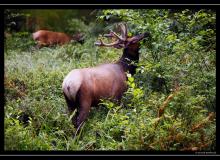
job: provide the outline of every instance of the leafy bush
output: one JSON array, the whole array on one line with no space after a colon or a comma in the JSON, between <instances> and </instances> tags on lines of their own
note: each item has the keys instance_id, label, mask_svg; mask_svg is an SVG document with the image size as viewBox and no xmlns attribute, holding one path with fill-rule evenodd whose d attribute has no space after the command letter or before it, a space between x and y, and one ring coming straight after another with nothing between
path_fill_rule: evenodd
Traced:
<instances>
[{"instance_id":1,"label":"leafy bush","mask_svg":"<svg viewBox=\"0 0 220 160\"><path fill-rule=\"evenodd\" d=\"M77 18L69 20L68 21L68 32L72 33L75 34L73 33L83 32L83 33L87 32L88 28L88 26L84 23L85 22L79 19L75 19Z\"/></svg>"},{"instance_id":2,"label":"leafy bush","mask_svg":"<svg viewBox=\"0 0 220 160\"><path fill-rule=\"evenodd\" d=\"M10 37L8 37L5 43L4 48L7 55L8 51L7 53L8 50L13 50L15 49L20 51L24 51L30 49L37 43L35 42L34 42L32 38L32 34L27 32L14 32L16 33L12 33Z\"/></svg>"},{"instance_id":3,"label":"leafy bush","mask_svg":"<svg viewBox=\"0 0 220 160\"><path fill-rule=\"evenodd\" d=\"M135 150L158 151L216 151L216 48L216 11L202 9L194 10L184 9L178 10L126 9L122 10L103 10L98 17L101 22L106 15L112 18L116 16L118 20L127 21L130 35L148 31L152 36L141 42L140 59L137 72L134 76L128 75L128 89L119 105L108 100L103 100L97 108L92 108L88 118L82 128L81 132L77 137L73 134L75 130L71 123L64 98L62 94L61 85L65 75L73 69L95 66L99 64L115 62L122 54L121 50L110 48L98 48L93 46L97 36L92 35L94 26L85 26L81 22L77 22L80 27L84 26L91 33L83 45L77 44L69 44L52 48L28 49L32 44L24 43L26 35L20 36L20 40L13 43L12 39L6 39L5 62L5 136L5 150ZM103 30L109 30L110 25Z\"/></svg>"}]
</instances>

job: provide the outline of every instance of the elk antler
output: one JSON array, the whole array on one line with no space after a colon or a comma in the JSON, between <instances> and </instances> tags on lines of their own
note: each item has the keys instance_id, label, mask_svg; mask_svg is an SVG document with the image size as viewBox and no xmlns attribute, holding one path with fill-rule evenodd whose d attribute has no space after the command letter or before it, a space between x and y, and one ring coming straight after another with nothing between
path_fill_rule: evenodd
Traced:
<instances>
[{"instance_id":1,"label":"elk antler","mask_svg":"<svg viewBox=\"0 0 220 160\"><path fill-rule=\"evenodd\" d=\"M125 43L127 39L127 27L126 25L121 23L120 25L119 23L119 26L121 30L121 36L120 36L111 30L110 29L110 33L108 34L104 34L104 37L115 37L117 40L114 42L109 44L105 43L100 39L99 38L99 42L96 42L95 45L99 46L103 46L112 47L112 46L116 48L121 48L125 47Z\"/></svg>"},{"instance_id":2,"label":"elk antler","mask_svg":"<svg viewBox=\"0 0 220 160\"><path fill-rule=\"evenodd\" d=\"M121 35L123 39L127 40L127 25L122 23L120 25L119 23L121 30Z\"/></svg>"},{"instance_id":3,"label":"elk antler","mask_svg":"<svg viewBox=\"0 0 220 160\"><path fill-rule=\"evenodd\" d=\"M119 44L119 41L118 40L112 43L110 43L108 44L103 42L102 39L99 39L99 42L96 42L95 45L101 46L105 46L109 47L114 46Z\"/></svg>"}]
</instances>

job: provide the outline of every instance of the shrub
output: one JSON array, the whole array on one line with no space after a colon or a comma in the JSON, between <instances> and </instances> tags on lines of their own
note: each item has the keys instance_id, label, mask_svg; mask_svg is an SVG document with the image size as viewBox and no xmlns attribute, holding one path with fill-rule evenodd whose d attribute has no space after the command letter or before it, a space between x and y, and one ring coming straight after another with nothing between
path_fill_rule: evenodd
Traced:
<instances>
[{"instance_id":1,"label":"shrub","mask_svg":"<svg viewBox=\"0 0 220 160\"><path fill-rule=\"evenodd\" d=\"M97 48L92 45L97 38L92 34L88 34L87 40L83 45L77 44L69 44L52 48L43 48L39 50L31 49L27 50L29 43L23 43L27 34L16 36L6 40L5 61L5 150L134 150L157 151L216 151L216 145L216 49L216 15L215 11L202 9L194 10L185 9L177 10L129 9L127 10L103 10L99 14L100 23L105 16L113 17L117 15L117 20L128 22L129 30L131 35L141 32L149 31L152 36L141 43L140 57L137 72L133 77L128 74L128 90L124 95L120 104L114 103L108 100L103 100L97 108L93 108L78 137L73 134L75 129L71 123L64 98L62 94L61 85L65 75L73 69L89 67L104 63L116 62L121 54L120 50L108 48ZM80 28L93 32L94 27L85 25L77 20ZM11 41L19 37L19 41Z\"/></svg>"}]
</instances>

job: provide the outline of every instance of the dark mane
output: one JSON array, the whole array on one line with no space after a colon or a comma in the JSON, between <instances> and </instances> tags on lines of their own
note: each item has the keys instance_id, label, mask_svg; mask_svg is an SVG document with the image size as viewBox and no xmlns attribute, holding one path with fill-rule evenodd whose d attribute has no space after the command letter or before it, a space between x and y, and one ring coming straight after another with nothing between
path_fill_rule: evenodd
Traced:
<instances>
[{"instance_id":1,"label":"dark mane","mask_svg":"<svg viewBox=\"0 0 220 160\"><path fill-rule=\"evenodd\" d=\"M131 54L129 48L125 48L123 51L123 55L122 56L117 62L117 64L121 65L126 73L127 71L131 74L134 75L136 71L137 66L136 63L138 63L139 59L139 48L136 49L134 53Z\"/></svg>"}]
</instances>

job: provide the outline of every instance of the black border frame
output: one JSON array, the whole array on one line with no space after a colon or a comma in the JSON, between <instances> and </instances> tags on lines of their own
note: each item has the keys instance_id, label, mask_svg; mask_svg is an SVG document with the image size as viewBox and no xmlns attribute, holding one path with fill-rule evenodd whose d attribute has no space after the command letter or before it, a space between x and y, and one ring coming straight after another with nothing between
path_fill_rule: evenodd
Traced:
<instances>
[{"instance_id":1,"label":"black border frame","mask_svg":"<svg viewBox=\"0 0 220 160\"><path fill-rule=\"evenodd\" d=\"M168 156L177 156L179 159L181 155L184 157L193 156L194 158L201 157L212 157L219 156L219 151L218 144L220 144L219 140L216 135L216 145L217 149L215 153L211 152L212 153L198 152L199 153L193 152L176 152L178 151L171 152L157 151L159 152L133 151L4 151L4 128L3 131L3 135L1 131L0 133L1 137L0 142L0 157L5 156L20 156L24 157L37 156L42 156L47 157L49 156L61 158L61 157L82 156L140 156L158 156L164 158ZM117 4L119 3L111 4L54 4L39 4L35 5L33 0L33 4L6 4L1 5L1 11L4 11L4 9L122 9L126 8L131 9L140 8L145 9L154 9L185 8L208 8L216 10L217 19L218 19L219 14L218 10L217 10L219 6L214 4L204 4L206 5L200 4L197 5L185 4L186 5L178 4L173 5L167 4L138 4L139 0L134 0L138 3L134 4ZM4 127L4 109L2 106L0 109L0 124L3 129ZM4 65L2 65L3 67L1 76L3 81L1 84L4 84ZM2 64L4 64L4 59L4 54L0 54L0 60L3 60ZM4 35L4 27L2 22L0 24L3 30L2 35ZM1 95L2 101L4 106L4 97L5 96ZM217 21L216 28L219 28L218 21ZM2 90L4 94L4 85L2 85ZM1 35L1 43L4 39ZM4 14L2 14L2 21L3 22ZM218 119L216 115L217 120L216 127L218 123ZM4 53L3 47L1 47L3 51L1 52ZM219 131L215 131L217 136L217 132ZM104 0L102 1L108 1ZM218 36L218 30L217 33Z\"/></svg>"}]
</instances>

